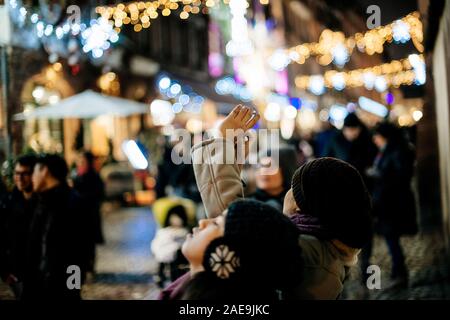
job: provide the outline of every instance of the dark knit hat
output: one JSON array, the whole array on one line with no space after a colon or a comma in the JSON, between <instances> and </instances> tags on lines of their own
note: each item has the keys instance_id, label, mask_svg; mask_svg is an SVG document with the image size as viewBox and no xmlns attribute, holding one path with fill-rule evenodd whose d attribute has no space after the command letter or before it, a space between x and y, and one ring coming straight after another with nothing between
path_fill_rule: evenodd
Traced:
<instances>
[{"instance_id":1,"label":"dark knit hat","mask_svg":"<svg viewBox=\"0 0 450 320\"><path fill-rule=\"evenodd\" d=\"M237 279L250 283L263 281L265 286L273 288L285 288L299 282L301 278L302 263L301 250L298 244L299 231L291 221L271 206L258 201L250 200L242 200L234 202L230 205L226 216L224 236L213 241L206 250L204 261L205 270L216 273L219 277Z\"/></svg>"},{"instance_id":2,"label":"dark knit hat","mask_svg":"<svg viewBox=\"0 0 450 320\"><path fill-rule=\"evenodd\" d=\"M364 125L355 113L350 113L345 117L343 125L345 127L363 127Z\"/></svg>"},{"instance_id":3,"label":"dark knit hat","mask_svg":"<svg viewBox=\"0 0 450 320\"><path fill-rule=\"evenodd\" d=\"M374 135L375 134L379 134L385 138L389 140L398 138L399 134L399 129L394 125L388 122L384 121L379 123L378 123L373 130Z\"/></svg>"},{"instance_id":4,"label":"dark knit hat","mask_svg":"<svg viewBox=\"0 0 450 320\"><path fill-rule=\"evenodd\" d=\"M368 192L361 176L355 168L346 162L333 158L318 158L300 167L294 174L292 182L293 195L296 203L302 213L318 218L319 222L328 232L330 237L336 239L353 248L362 248L369 241L372 232L371 203Z\"/></svg>"}]
</instances>

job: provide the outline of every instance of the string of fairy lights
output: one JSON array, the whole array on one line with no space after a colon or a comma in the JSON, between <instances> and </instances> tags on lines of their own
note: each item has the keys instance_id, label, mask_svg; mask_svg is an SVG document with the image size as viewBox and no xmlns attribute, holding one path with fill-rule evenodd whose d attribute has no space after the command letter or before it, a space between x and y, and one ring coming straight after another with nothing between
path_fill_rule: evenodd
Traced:
<instances>
[{"instance_id":1,"label":"string of fairy lights","mask_svg":"<svg viewBox=\"0 0 450 320\"><path fill-rule=\"evenodd\" d=\"M319 95L325 92L325 88L330 88L340 91L346 88L364 87L369 90L375 89L379 92L384 92L387 88L392 87L397 88L402 85L423 85L426 79L425 62L424 58L422 54L411 54L406 59L397 60L371 67L353 70L346 72L341 72L334 70L327 71L322 75L312 75L296 76L295 83L299 89L308 90L314 94Z\"/></svg>"},{"instance_id":2,"label":"string of fairy lights","mask_svg":"<svg viewBox=\"0 0 450 320\"><path fill-rule=\"evenodd\" d=\"M274 69L279 70L283 70L292 62L303 64L311 57L316 57L317 62L324 66L328 65L332 62L339 67L343 67L347 63L355 48L364 53L370 55L383 52L386 43L405 43L411 40L418 51L422 53L424 49L423 44L423 28L418 11L412 13L387 25L378 27L370 30L364 33L357 33L352 36L346 38L342 32L337 32L327 29L322 32L318 42L308 43L303 43L293 47L275 52L271 59L271 64Z\"/></svg>"},{"instance_id":3,"label":"string of fairy lights","mask_svg":"<svg viewBox=\"0 0 450 320\"><path fill-rule=\"evenodd\" d=\"M139 32L150 27L153 20L157 19L160 15L164 16L168 16L172 14L178 14L180 19L184 20L188 19L190 15L203 14L208 14L210 9L221 3L227 5L235 0L155 0L157 1L140 2L121 3L114 6L99 6L95 8L97 13L114 25L115 31L119 33L124 25L132 25L135 32ZM268 5L270 0L260 0L261 5ZM247 8L249 6L248 2L245 2Z\"/></svg>"}]
</instances>

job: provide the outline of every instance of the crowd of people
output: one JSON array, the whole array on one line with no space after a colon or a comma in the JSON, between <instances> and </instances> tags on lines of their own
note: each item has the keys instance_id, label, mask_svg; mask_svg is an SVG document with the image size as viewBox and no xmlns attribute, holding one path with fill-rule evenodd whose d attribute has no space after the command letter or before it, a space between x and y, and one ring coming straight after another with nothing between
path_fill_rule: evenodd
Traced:
<instances>
[{"instance_id":1,"label":"crowd of people","mask_svg":"<svg viewBox=\"0 0 450 320\"><path fill-rule=\"evenodd\" d=\"M213 300L220 299L337 299L341 296L350 268L360 265L364 286L367 279L374 233L379 233L385 238L392 260L391 281L383 287L407 286L408 273L399 239L403 235L417 232L415 200L411 187L415 159L414 149L400 129L384 120L370 131L354 113L347 115L342 131L330 127L318 137L319 156L300 165L295 148L285 147L269 151L267 156L261 158L255 170L256 190L247 195L245 183L241 179L242 167L236 163L224 163L225 153L236 147L235 142L225 138L226 129L249 131L259 119L258 113L247 107L237 106L222 122L216 135L195 145L192 149L194 176L207 214L180 247L190 266L189 271L169 284L159 295L162 300L189 299ZM270 156L275 152L279 153L277 170L267 170L276 158Z\"/></svg>"},{"instance_id":2,"label":"crowd of people","mask_svg":"<svg viewBox=\"0 0 450 320\"><path fill-rule=\"evenodd\" d=\"M76 283L83 283L89 273L94 271L95 257L95 245L104 241L101 230L100 205L103 195L103 183L94 168L94 156L89 152L84 152L78 159L75 176L68 181L69 170L65 160L58 155L52 154L35 155L28 154L18 157L14 164L13 187L10 191L4 186L0 196L0 275L3 281L10 286L17 300L42 300L53 299L81 300L80 287ZM71 270L78 270L78 280L74 279L75 287L68 285L68 278L71 274Z\"/></svg>"},{"instance_id":3,"label":"crowd of people","mask_svg":"<svg viewBox=\"0 0 450 320\"><path fill-rule=\"evenodd\" d=\"M417 233L415 199L411 187L415 158L414 149L399 129L385 120L370 131L354 113L348 114L340 131L331 126L317 135L314 144L314 158L299 155L298 148L287 145L266 151L255 167L255 188L249 193L242 177L243 165L223 161L228 150L236 150L236 142L225 135L226 130L241 130L248 132L259 121L259 114L250 108L238 104L221 123L216 133L209 138L194 145L191 151L193 165L175 165L169 160L171 149L167 149L158 170L159 175L156 190L158 198L168 197L167 186L171 186L171 193L204 207L205 218L189 234L193 213L180 202L170 199L167 212L149 249L159 264L158 283L162 288L160 300L187 299L213 300L222 299L339 299L350 269L359 265L364 283L367 279L372 251L372 240L376 231L384 237L392 259L391 286L408 285L408 272L400 240L401 235ZM72 289L67 284L69 266L78 266L82 284L95 269L96 244L104 242L101 225L100 205L104 195L103 183L95 168L93 155L86 151L78 159L75 174L68 180L69 170L63 158L56 155L22 155L14 163L14 187L10 191L0 184L0 273L2 280L10 286L17 299L81 299L80 288Z\"/></svg>"}]
</instances>

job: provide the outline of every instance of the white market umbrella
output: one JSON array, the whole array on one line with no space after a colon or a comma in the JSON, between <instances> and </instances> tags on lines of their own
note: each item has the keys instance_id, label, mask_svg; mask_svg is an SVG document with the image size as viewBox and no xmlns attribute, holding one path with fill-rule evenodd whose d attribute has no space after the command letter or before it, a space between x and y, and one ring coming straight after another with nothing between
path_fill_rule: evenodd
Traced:
<instances>
[{"instance_id":1,"label":"white market umbrella","mask_svg":"<svg viewBox=\"0 0 450 320\"><path fill-rule=\"evenodd\" d=\"M60 119L73 118L84 119L95 118L102 115L109 115L121 117L125 117L134 114L141 114L149 112L149 106L145 104L121 98L104 95L91 90L87 90L81 93L62 100L58 103L37 108L32 111L19 113L13 116L13 120L42 119Z\"/></svg>"}]
</instances>

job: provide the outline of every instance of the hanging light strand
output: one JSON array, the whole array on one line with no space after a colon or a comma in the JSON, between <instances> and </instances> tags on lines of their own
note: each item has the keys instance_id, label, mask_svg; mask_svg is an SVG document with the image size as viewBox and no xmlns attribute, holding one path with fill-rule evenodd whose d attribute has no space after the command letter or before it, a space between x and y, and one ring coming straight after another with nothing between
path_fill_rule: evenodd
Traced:
<instances>
[{"instance_id":1,"label":"hanging light strand","mask_svg":"<svg viewBox=\"0 0 450 320\"><path fill-rule=\"evenodd\" d=\"M318 95L322 94L327 87L339 91L348 88L365 87L369 90L375 89L380 92L384 91L389 87L394 87L398 88L401 85L424 85L426 78L425 67L425 63L423 55L412 54L405 59L397 60L367 68L357 69L346 72L339 72L335 70L326 71L323 75L316 75L296 76L295 83L299 89L308 90Z\"/></svg>"},{"instance_id":2,"label":"hanging light strand","mask_svg":"<svg viewBox=\"0 0 450 320\"><path fill-rule=\"evenodd\" d=\"M138 32L151 26L151 20L157 19L160 15L164 16L168 16L176 11L180 19L188 19L190 15L203 14L208 14L210 9L221 2L228 6L231 0L156 0L154 1L140 2L121 3L114 6L98 6L95 11L104 18L112 21L118 33L124 25L133 25L134 31ZM261 0L262 5L266 5L270 2L267 0Z\"/></svg>"},{"instance_id":3,"label":"hanging light strand","mask_svg":"<svg viewBox=\"0 0 450 320\"><path fill-rule=\"evenodd\" d=\"M355 48L361 52L371 55L384 52L384 44L393 42L398 43L405 43L411 40L418 51L422 53L424 49L423 44L423 30L419 12L412 12L406 16L387 25L376 28L363 33L357 33L350 37L346 38L342 32L334 32L328 29L324 30L320 35L319 42L311 43L304 43L287 49L282 52L282 57L278 51L277 56L278 65L272 67L279 70L286 68L289 63L295 62L299 64L303 64L311 57L315 56L318 63L325 66L333 63L340 67L344 66L347 63Z\"/></svg>"}]
</instances>

